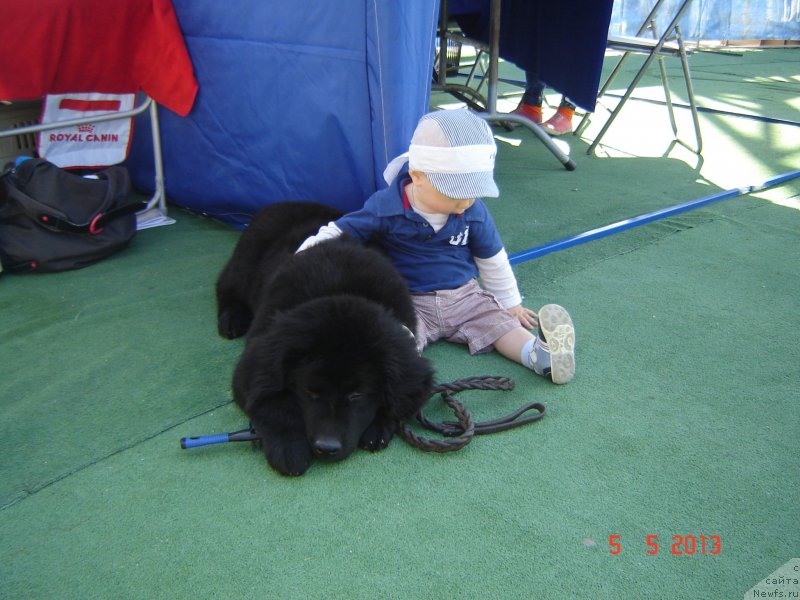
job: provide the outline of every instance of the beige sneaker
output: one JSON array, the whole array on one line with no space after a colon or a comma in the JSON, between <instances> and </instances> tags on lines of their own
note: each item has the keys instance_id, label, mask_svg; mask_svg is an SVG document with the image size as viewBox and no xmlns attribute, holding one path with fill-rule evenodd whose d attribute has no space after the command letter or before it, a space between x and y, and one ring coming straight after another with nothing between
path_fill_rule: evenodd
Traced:
<instances>
[{"instance_id":1,"label":"beige sneaker","mask_svg":"<svg viewBox=\"0 0 800 600\"><path fill-rule=\"evenodd\" d=\"M539 326L538 337L543 341L550 353L550 377L554 384L567 384L574 377L575 369L575 358L574 354L575 340L575 332L572 320L565 308L555 304L549 304L542 307L538 312Z\"/></svg>"}]
</instances>

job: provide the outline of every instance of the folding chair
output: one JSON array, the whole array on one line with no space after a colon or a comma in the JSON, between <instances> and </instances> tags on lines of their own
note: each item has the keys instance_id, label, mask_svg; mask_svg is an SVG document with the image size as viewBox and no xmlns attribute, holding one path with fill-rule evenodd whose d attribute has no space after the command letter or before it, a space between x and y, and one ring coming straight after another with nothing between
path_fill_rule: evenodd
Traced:
<instances>
[{"instance_id":1,"label":"folding chair","mask_svg":"<svg viewBox=\"0 0 800 600\"><path fill-rule=\"evenodd\" d=\"M654 60L658 61L660 75L671 125L675 139L691 151L700 154L702 150L702 141L698 113L688 61L688 52L685 46L679 22L690 6L692 0L681 0L673 17L663 33L659 36L656 30L656 18L666 0L658 0L635 36L626 36L608 35L607 48L624 52L620 59L598 93L598 101L604 96L619 73L622 66L631 54L643 54L647 57L600 131L588 148L587 153L591 154L616 118ZM693 148L678 138L678 130L674 114L672 100L664 63L664 57L675 57L680 59L695 131L696 147ZM575 131L575 135L580 135L588 123L591 114L587 113ZM648 30L652 37L645 37Z\"/></svg>"},{"instance_id":2,"label":"folding chair","mask_svg":"<svg viewBox=\"0 0 800 600\"><path fill-rule=\"evenodd\" d=\"M477 40L469 38L454 24L443 20L440 14L439 42L436 49L432 89L447 92L476 112L485 112L488 105L485 88L488 81L489 56L489 46ZM462 51L466 45L474 50L474 59L467 63L463 62ZM463 83L456 83L448 77L463 78ZM444 57L440 53L440 47L447 47ZM468 68L466 75L461 71Z\"/></svg>"},{"instance_id":3,"label":"folding chair","mask_svg":"<svg viewBox=\"0 0 800 600\"><path fill-rule=\"evenodd\" d=\"M145 208L137 214L137 219L140 224L150 222L157 222L161 219L166 220L167 214L166 198L163 167L157 109L157 105L150 97L143 95L140 104L129 111L117 112L106 115L67 120L44 124L31 125L0 130L0 138L23 136L49 130L114 120L130 118L149 110L150 122L152 133L155 178L154 191Z\"/></svg>"}]
</instances>

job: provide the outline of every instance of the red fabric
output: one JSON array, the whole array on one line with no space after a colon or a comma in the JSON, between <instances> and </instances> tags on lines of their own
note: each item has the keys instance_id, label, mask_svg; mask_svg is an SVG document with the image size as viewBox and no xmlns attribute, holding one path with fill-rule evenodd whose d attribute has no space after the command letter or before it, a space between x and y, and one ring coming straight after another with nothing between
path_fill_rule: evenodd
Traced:
<instances>
[{"instance_id":1,"label":"red fabric","mask_svg":"<svg viewBox=\"0 0 800 600\"><path fill-rule=\"evenodd\" d=\"M13 100L35 99L50 94L82 92L125 93L143 91L157 102L182 116L190 113L198 88L192 66L171 0L3 0L0 18L0 56L4 56L0 70L0 99Z\"/></svg>"},{"instance_id":2,"label":"red fabric","mask_svg":"<svg viewBox=\"0 0 800 600\"><path fill-rule=\"evenodd\" d=\"M119 111L121 102L117 100L83 100L64 98L59 102L58 107L62 109L86 112L91 111Z\"/></svg>"}]
</instances>

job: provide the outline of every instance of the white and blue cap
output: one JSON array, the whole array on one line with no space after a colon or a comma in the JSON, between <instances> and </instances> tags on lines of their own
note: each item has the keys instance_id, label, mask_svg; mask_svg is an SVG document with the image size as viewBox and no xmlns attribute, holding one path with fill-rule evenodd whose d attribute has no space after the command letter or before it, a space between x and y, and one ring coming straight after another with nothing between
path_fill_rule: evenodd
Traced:
<instances>
[{"instance_id":1,"label":"white and blue cap","mask_svg":"<svg viewBox=\"0 0 800 600\"><path fill-rule=\"evenodd\" d=\"M407 161L410 169L425 173L432 186L446 196L455 199L470 199L484 197L499 197L499 191L493 177L494 166L497 149L491 129L485 121L467 109L434 111L423 116L416 127L408 151L391 161L384 172L384 179L390 184Z\"/></svg>"}]
</instances>

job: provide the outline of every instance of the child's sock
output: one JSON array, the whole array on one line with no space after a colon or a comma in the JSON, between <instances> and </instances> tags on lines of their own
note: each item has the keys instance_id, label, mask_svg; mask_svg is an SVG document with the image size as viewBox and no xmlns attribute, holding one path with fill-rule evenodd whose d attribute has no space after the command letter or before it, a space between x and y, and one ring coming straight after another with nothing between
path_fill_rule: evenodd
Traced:
<instances>
[{"instance_id":1,"label":"child's sock","mask_svg":"<svg viewBox=\"0 0 800 600\"><path fill-rule=\"evenodd\" d=\"M547 376L551 369L551 363L550 352L547 343L540 338L536 337L526 343L521 352L520 359L522 364L542 376Z\"/></svg>"}]
</instances>

